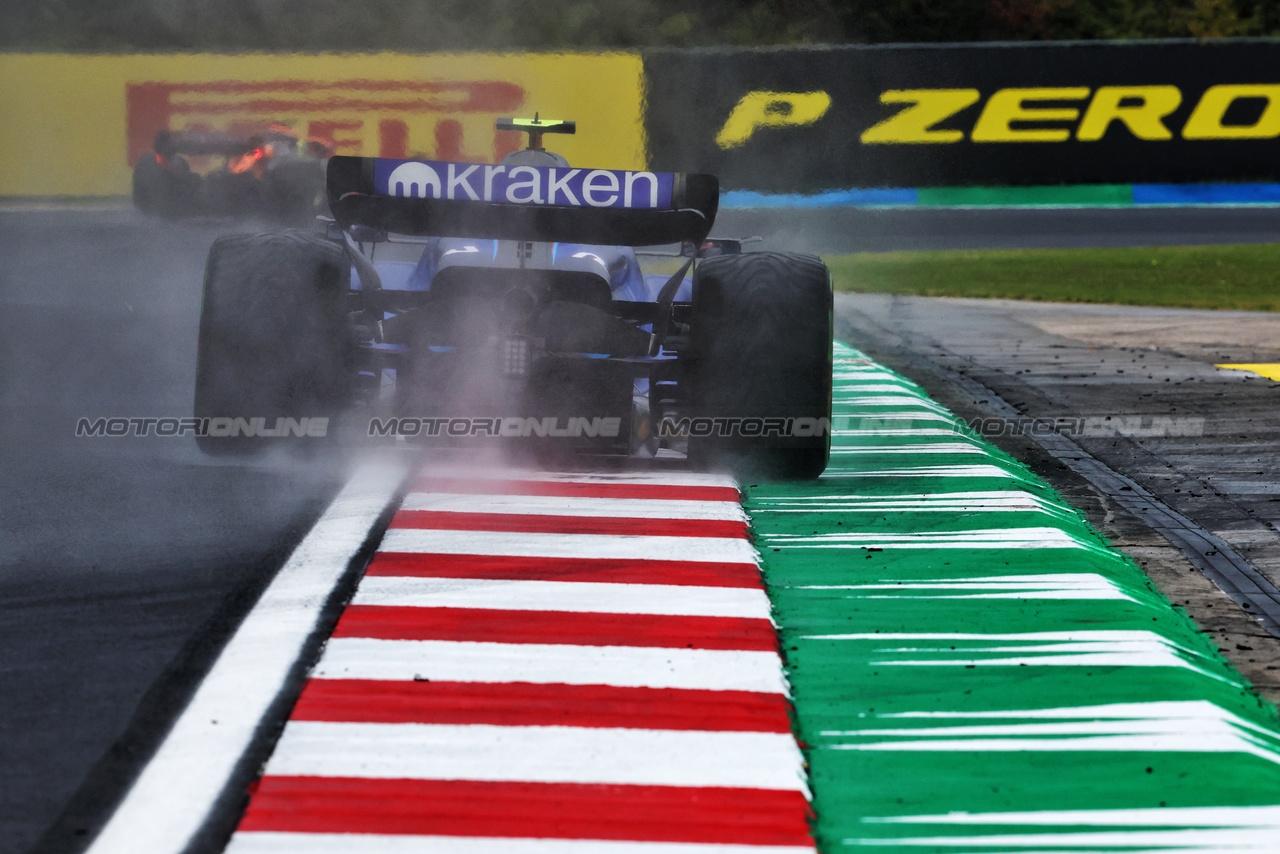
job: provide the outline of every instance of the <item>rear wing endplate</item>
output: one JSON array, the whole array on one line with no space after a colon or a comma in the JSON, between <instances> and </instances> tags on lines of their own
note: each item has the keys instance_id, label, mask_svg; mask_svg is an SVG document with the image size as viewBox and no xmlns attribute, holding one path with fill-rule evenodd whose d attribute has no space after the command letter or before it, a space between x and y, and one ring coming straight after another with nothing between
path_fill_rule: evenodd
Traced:
<instances>
[{"instance_id":1,"label":"rear wing endplate","mask_svg":"<svg viewBox=\"0 0 1280 854\"><path fill-rule=\"evenodd\" d=\"M337 156L330 158L327 174L328 203L336 221L343 227L359 224L397 233L430 236L641 246L703 240L710 233L718 207L719 185L715 175L624 171L504 164L495 165Z\"/></svg>"}]
</instances>

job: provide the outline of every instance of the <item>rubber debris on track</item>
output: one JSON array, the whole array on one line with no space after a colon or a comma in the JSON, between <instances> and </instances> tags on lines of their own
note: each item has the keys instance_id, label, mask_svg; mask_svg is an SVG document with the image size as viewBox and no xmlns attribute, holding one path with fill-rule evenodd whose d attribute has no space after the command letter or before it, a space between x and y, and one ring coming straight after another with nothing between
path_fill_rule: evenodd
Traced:
<instances>
[{"instance_id":1,"label":"rubber debris on track","mask_svg":"<svg viewBox=\"0 0 1280 854\"><path fill-rule=\"evenodd\" d=\"M1153 588L1140 568L1101 538L1039 478L980 438L919 387L843 345L837 345L831 466L820 480L804 485L742 484L792 684L798 737L805 746L816 813L815 836L821 851L896 852L1179 852L1280 851L1280 729L1275 708L1259 699L1188 618Z\"/></svg>"},{"instance_id":2,"label":"rubber debris on track","mask_svg":"<svg viewBox=\"0 0 1280 854\"><path fill-rule=\"evenodd\" d=\"M268 852L568 852L572 854L788 854L814 851L803 759L791 731L787 690L770 611L735 482L726 477L680 473L505 474L498 478L422 475L410 489L306 685L227 850L233 854Z\"/></svg>"}]
</instances>

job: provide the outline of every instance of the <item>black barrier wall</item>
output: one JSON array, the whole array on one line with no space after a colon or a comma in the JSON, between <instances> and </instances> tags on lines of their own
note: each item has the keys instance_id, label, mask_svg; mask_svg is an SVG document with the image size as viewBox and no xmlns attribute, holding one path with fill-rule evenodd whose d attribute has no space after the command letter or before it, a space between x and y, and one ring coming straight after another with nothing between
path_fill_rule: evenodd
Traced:
<instances>
[{"instance_id":1,"label":"black barrier wall","mask_svg":"<svg viewBox=\"0 0 1280 854\"><path fill-rule=\"evenodd\" d=\"M1192 41L827 47L790 49L656 50L645 53L647 142L651 169L705 171L718 175L726 188L788 193L859 187L1264 181L1280 180L1280 40L1224 40L1204 44Z\"/></svg>"}]
</instances>

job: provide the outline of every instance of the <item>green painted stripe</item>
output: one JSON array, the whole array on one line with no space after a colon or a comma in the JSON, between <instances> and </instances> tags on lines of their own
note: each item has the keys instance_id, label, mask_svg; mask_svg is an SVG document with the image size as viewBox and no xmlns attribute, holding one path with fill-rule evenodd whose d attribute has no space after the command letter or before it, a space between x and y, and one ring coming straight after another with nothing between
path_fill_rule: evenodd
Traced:
<instances>
[{"instance_id":1,"label":"green painted stripe","mask_svg":"<svg viewBox=\"0 0 1280 854\"><path fill-rule=\"evenodd\" d=\"M1280 718L1221 657L1213 643L1155 589L1138 566L1111 547L1041 479L978 436L917 386L843 345L837 345L832 466L815 483L743 485L796 703L796 729L809 761L816 814L815 833L822 851L1072 852L1272 849L1280 835Z\"/></svg>"},{"instance_id":2,"label":"green painted stripe","mask_svg":"<svg viewBox=\"0 0 1280 854\"><path fill-rule=\"evenodd\" d=\"M976 187L922 188L918 189L917 204L923 206L1037 206L1060 205L1083 206L1121 206L1133 204L1133 185L1074 185L1069 186L1011 187Z\"/></svg>"}]
</instances>

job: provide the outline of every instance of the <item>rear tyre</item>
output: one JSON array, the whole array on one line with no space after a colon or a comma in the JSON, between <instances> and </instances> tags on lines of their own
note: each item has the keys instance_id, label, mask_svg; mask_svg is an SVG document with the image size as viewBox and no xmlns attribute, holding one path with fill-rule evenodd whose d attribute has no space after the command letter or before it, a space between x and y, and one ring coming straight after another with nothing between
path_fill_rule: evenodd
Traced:
<instances>
[{"instance_id":1,"label":"rear tyre","mask_svg":"<svg viewBox=\"0 0 1280 854\"><path fill-rule=\"evenodd\" d=\"M799 254L760 252L709 258L698 265L693 282L692 350L692 411L695 416L689 441L689 457L694 466L706 470L727 470L742 475L794 480L817 478L825 467L829 456L832 373L832 291L829 271L818 258Z\"/></svg>"},{"instance_id":2,"label":"rear tyre","mask_svg":"<svg viewBox=\"0 0 1280 854\"><path fill-rule=\"evenodd\" d=\"M146 153L141 156L135 165L132 180L132 197L135 207L140 211L149 215L177 218L196 215L202 212L201 177L191 172L187 162L181 157L174 157L169 168L162 167L153 153Z\"/></svg>"},{"instance_id":3,"label":"rear tyre","mask_svg":"<svg viewBox=\"0 0 1280 854\"><path fill-rule=\"evenodd\" d=\"M264 209L263 195L260 181L250 173L233 173L226 171L215 171L205 177L203 189L203 206L210 215L229 217L251 217L261 215Z\"/></svg>"},{"instance_id":4,"label":"rear tyre","mask_svg":"<svg viewBox=\"0 0 1280 854\"><path fill-rule=\"evenodd\" d=\"M319 210L319 201L323 195L325 180L324 166L318 161L310 159L290 159L272 166L263 176L260 189L264 213L281 224L301 224L314 217Z\"/></svg>"},{"instance_id":5,"label":"rear tyre","mask_svg":"<svg viewBox=\"0 0 1280 854\"><path fill-rule=\"evenodd\" d=\"M197 360L194 413L197 417L212 419L207 432L228 434L198 436L197 443L206 454L243 455L285 445L316 444L324 430L315 419L336 417L349 400L353 347L345 308L351 270L342 248L313 234L295 229L222 237L214 242L207 261ZM282 426L287 436L245 436L245 432L279 431Z\"/></svg>"}]
</instances>

